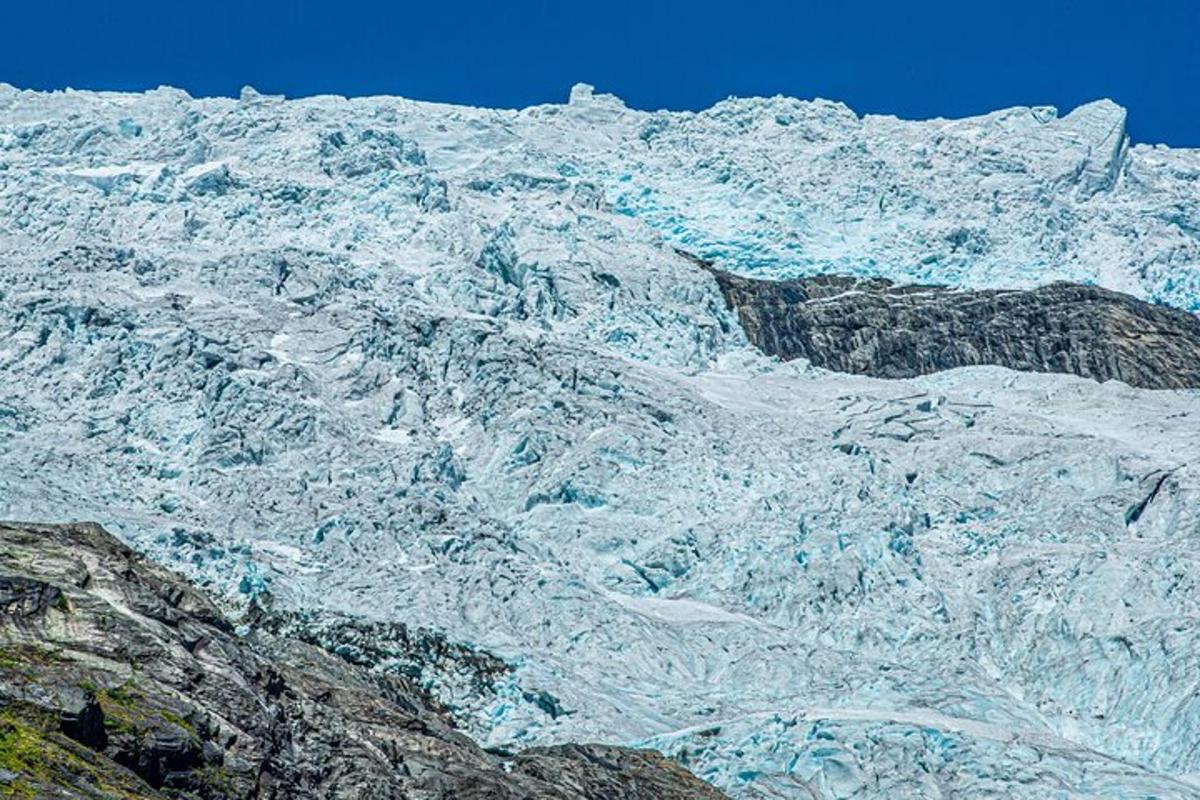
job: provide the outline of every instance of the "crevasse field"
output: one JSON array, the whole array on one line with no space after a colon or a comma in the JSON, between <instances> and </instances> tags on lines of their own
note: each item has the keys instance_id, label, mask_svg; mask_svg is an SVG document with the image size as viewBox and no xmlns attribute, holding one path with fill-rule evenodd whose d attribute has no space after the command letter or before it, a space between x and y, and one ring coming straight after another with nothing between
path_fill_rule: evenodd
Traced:
<instances>
[{"instance_id":1,"label":"crevasse field","mask_svg":"<svg viewBox=\"0 0 1200 800\"><path fill-rule=\"evenodd\" d=\"M469 732L492 747L593 739L659 747L737 798L1200 798L1200 392L1145 391L1069 377L973 367L904 382L859 378L766 359L750 348L712 280L674 247L760 277L835 272L977 287L1029 286L1070 278L1200 312L1200 152L1129 144L1123 109L1103 100L1072 111L1016 108L956 121L859 117L843 105L778 98L725 101L702 113L646 113L577 86L569 103L515 111L460 108L391 98L193 99L182 92L41 94L0 87L0 517L40 520L93 519L237 603L268 590L277 606L428 626L506 659L514 671L486 692L449 667L432 682Z\"/></svg>"}]
</instances>

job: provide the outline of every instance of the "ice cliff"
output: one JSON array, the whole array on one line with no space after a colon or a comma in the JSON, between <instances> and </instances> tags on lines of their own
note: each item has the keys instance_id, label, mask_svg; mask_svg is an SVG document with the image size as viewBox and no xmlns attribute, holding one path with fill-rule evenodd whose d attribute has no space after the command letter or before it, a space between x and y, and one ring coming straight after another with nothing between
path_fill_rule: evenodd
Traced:
<instances>
[{"instance_id":1,"label":"ice cliff","mask_svg":"<svg viewBox=\"0 0 1200 800\"><path fill-rule=\"evenodd\" d=\"M0 88L0 518L94 521L232 599L267 598L285 613L364 617L364 625L423 624L507 664L503 676L484 688L453 661L421 678L478 741L495 749L596 739L657 747L736 797L1200 797L1199 593L1200 395L979 366L894 382L781 363L753 350L713 277L673 248L757 278L834 273L978 288L1028 288L1059 280L1091 283L1192 312L1200 310L1200 153L1129 144L1122 108L1100 101L1061 117L1051 108L1016 108L966 120L913 122L863 116L825 100L731 99L700 113L642 112L580 87L567 103L513 111L461 108L390 98L194 99L179 91L43 94Z\"/></svg>"}]
</instances>

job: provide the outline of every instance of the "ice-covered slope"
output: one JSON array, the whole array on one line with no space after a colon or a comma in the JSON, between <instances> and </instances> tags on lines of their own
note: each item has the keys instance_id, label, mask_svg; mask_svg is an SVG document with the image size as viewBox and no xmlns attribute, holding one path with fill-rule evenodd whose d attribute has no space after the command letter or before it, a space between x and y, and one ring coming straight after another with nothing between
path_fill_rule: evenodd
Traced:
<instances>
[{"instance_id":1,"label":"ice-covered slope","mask_svg":"<svg viewBox=\"0 0 1200 800\"><path fill-rule=\"evenodd\" d=\"M35 94L0 88L0 517L99 520L160 558L236 595L270 590L279 606L440 625L450 638L495 651L515 668L494 691L472 693L450 674L440 689L478 738L497 747L596 738L656 745L739 797L1198 796L1200 699L1197 695L1200 396L981 367L895 383L777 364L752 352L712 278L668 246L686 247L731 269L767 274L836 270L987 287L1082 279L1190 309L1200 308L1200 155L1127 145L1120 108L1100 102L1057 120L1047 109L1016 109L970 120L913 123L854 115L842 106L780 99L729 101L700 114L647 114L578 88L569 105L496 112L377 98L194 100L180 92Z\"/></svg>"}]
</instances>

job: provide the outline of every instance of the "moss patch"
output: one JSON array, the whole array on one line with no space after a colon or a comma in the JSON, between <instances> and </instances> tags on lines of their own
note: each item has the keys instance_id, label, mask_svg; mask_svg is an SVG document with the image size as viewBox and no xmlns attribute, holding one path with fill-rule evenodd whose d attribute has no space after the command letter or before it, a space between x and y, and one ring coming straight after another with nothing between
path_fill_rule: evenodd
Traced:
<instances>
[{"instance_id":1,"label":"moss patch","mask_svg":"<svg viewBox=\"0 0 1200 800\"><path fill-rule=\"evenodd\" d=\"M0 670L26 675L38 668L55 665L64 662L59 650L31 643L2 643L0 647Z\"/></svg>"},{"instance_id":2,"label":"moss patch","mask_svg":"<svg viewBox=\"0 0 1200 800\"><path fill-rule=\"evenodd\" d=\"M48 767L46 763L47 747L40 732L25 724L9 712L0 714L0 768L19 777L0 788L0 797L30 799L37 797L37 787L49 783Z\"/></svg>"},{"instance_id":3,"label":"moss patch","mask_svg":"<svg viewBox=\"0 0 1200 800\"><path fill-rule=\"evenodd\" d=\"M18 776L13 780L0 786L0 799L29 800L59 793L53 789L70 789L73 793L111 800L144 800L161 796L125 769L59 734L56 729L57 722L52 715L24 705L16 705L0 712L0 768Z\"/></svg>"},{"instance_id":4,"label":"moss patch","mask_svg":"<svg viewBox=\"0 0 1200 800\"><path fill-rule=\"evenodd\" d=\"M105 690L93 690L105 718L105 725L110 731L139 735L153 729L162 727L165 723L179 728L198 741L200 737L192 724L176 713L158 706L130 682Z\"/></svg>"}]
</instances>

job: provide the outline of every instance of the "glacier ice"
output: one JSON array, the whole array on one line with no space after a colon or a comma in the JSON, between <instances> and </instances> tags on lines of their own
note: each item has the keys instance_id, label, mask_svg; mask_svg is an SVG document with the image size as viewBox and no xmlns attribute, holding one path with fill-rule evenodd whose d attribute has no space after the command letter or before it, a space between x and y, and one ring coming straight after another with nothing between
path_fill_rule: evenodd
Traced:
<instances>
[{"instance_id":1,"label":"glacier ice","mask_svg":"<svg viewBox=\"0 0 1200 800\"><path fill-rule=\"evenodd\" d=\"M731 99L700 113L643 112L580 87L566 104L499 112L385 98L195 99L168 87L144 94L21 91L0 84L0 516L43 520L92 518L236 601L267 590L281 607L435 626L512 664L510 682L473 696L448 676L442 689L468 731L494 747L594 738L655 745L738 797L1200 797L1200 696L1196 692L1200 564L1200 393L1147 391L1071 378L974 367L901 382L838 375L763 358L749 347L711 278L673 250L674 245L740 271L776 276L831 271L983 287L1077 279L1200 311L1200 152L1130 144L1123 109L1104 101L1069 112L1021 107L970 119L915 122L859 115L830 101Z\"/></svg>"}]
</instances>

